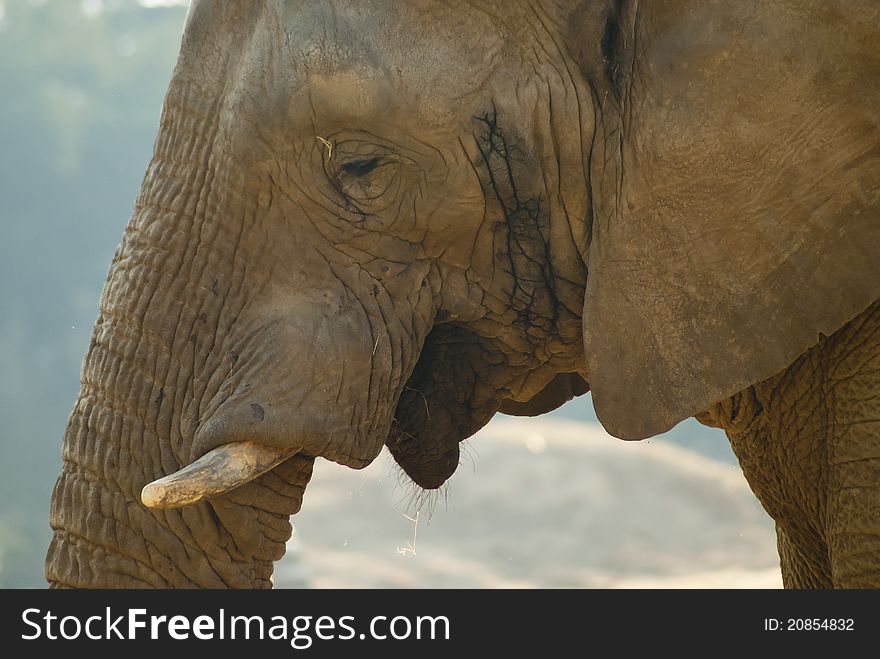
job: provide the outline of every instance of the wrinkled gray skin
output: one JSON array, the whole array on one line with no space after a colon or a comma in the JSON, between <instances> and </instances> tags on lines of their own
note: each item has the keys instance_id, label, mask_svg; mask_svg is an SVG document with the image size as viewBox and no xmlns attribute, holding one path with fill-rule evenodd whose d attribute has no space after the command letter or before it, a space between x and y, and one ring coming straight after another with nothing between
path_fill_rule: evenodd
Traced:
<instances>
[{"instance_id":1,"label":"wrinkled gray skin","mask_svg":"<svg viewBox=\"0 0 880 659\"><path fill-rule=\"evenodd\" d=\"M106 285L64 444L64 467L53 495L47 577L53 586L268 587L317 455L357 469L371 463L384 443L417 485L439 487L458 467L459 444L497 413L541 414L591 387L599 417L611 434L631 440L652 436L691 416L727 429L748 479L778 527L784 579L788 586L880 586L880 310L880 215L880 10L875 0L736 3L708 0L543 1L194 1L187 20L180 57L168 91L153 157ZM216 446L245 439L302 452L250 484L196 505L167 511L146 509L138 496L144 485L189 464Z\"/></svg>"}]
</instances>

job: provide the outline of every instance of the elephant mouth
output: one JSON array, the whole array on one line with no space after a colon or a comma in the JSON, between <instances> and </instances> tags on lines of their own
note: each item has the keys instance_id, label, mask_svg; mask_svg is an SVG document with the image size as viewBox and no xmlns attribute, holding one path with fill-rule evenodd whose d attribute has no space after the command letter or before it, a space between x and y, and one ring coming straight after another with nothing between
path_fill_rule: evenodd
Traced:
<instances>
[{"instance_id":1,"label":"elephant mouth","mask_svg":"<svg viewBox=\"0 0 880 659\"><path fill-rule=\"evenodd\" d=\"M459 443L485 425L498 409L500 403L488 375L493 367L493 352L480 337L458 324L439 324L429 332L416 365L397 399L391 424L384 442L394 459L415 484L426 489L437 489L454 473L459 463ZM172 509L191 505L225 494L258 478L295 456L309 458L318 452L300 441L285 445L278 442L254 441L261 436L257 425L240 432L239 437L214 446L206 446L207 451L187 466L147 484L141 491L141 501L147 508ZM319 453L326 458L356 468L365 466L376 456L353 459L356 453L348 450L346 459L326 450Z\"/></svg>"}]
</instances>

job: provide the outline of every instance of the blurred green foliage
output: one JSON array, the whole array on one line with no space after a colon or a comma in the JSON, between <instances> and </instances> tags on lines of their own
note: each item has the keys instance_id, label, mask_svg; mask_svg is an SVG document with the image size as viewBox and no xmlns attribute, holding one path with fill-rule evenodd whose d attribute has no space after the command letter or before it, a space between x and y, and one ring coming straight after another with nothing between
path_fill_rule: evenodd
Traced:
<instances>
[{"instance_id":1,"label":"blurred green foliage","mask_svg":"<svg viewBox=\"0 0 880 659\"><path fill-rule=\"evenodd\" d=\"M167 81L176 58L185 12L183 7L146 8L134 1L0 0L0 242L0 587L43 587L42 564L49 538L48 499L60 466L60 439L78 388L79 368L97 312L98 297L113 253L119 241L150 154Z\"/></svg>"}]
</instances>

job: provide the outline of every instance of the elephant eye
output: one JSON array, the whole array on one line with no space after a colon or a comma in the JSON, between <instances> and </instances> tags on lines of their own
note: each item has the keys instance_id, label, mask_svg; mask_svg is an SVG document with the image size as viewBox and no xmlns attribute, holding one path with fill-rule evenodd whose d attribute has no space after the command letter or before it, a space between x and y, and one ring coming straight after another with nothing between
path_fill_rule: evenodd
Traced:
<instances>
[{"instance_id":1,"label":"elephant eye","mask_svg":"<svg viewBox=\"0 0 880 659\"><path fill-rule=\"evenodd\" d=\"M409 160L394 151L391 147L359 139L345 139L335 144L331 155L322 159L325 174L345 205L361 215L379 213L393 200L401 185L400 179Z\"/></svg>"},{"instance_id":2,"label":"elephant eye","mask_svg":"<svg viewBox=\"0 0 880 659\"><path fill-rule=\"evenodd\" d=\"M361 177L367 175L378 167L381 162L381 158L375 156L374 158L353 160L342 165L340 169L343 174L354 177Z\"/></svg>"}]
</instances>

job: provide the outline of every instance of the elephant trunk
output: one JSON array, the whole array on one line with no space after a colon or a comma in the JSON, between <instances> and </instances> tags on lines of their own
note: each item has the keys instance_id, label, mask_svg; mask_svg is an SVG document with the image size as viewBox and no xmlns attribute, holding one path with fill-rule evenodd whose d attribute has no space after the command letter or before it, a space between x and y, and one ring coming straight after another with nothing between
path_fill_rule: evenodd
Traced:
<instances>
[{"instance_id":1,"label":"elephant trunk","mask_svg":"<svg viewBox=\"0 0 880 659\"><path fill-rule=\"evenodd\" d=\"M219 498L180 510L152 510L141 505L141 488L158 477L176 471L191 461L193 435L199 425L200 412L215 375L229 369L227 365L204 354L217 339L195 328L203 312L191 311L161 290L146 290L137 282L149 277L147 269L134 265L135 254L124 245L115 263L83 368L81 391L68 423L63 442L63 468L52 495L50 522L54 533L47 557L46 578L55 587L271 587L272 562L281 557L292 530L288 518L299 509L314 459L296 455L254 482ZM169 342L156 318L171 316L185 336ZM130 273L124 285L119 281L125 271ZM131 289L141 287L139 296Z\"/></svg>"},{"instance_id":2,"label":"elephant trunk","mask_svg":"<svg viewBox=\"0 0 880 659\"><path fill-rule=\"evenodd\" d=\"M185 257L139 246L142 219L156 210L146 206L137 211L113 266L82 372L81 392L68 422L63 443L63 467L52 496L50 520L54 533L46 561L46 579L55 587L271 587L272 562L281 557L292 530L288 517L299 510L314 458L296 455L253 482L216 499L178 510L150 510L141 503L141 491L150 481L183 468L193 460L193 440L208 400L212 399L232 366L228 352L222 349L222 339L209 329L223 305L209 283L195 283L200 265L184 266ZM180 284L147 283L158 275L151 262L157 260L173 261ZM203 289L201 296L185 300L173 288Z\"/></svg>"},{"instance_id":3,"label":"elephant trunk","mask_svg":"<svg viewBox=\"0 0 880 659\"><path fill-rule=\"evenodd\" d=\"M270 587L273 561L281 557L292 530L288 516L298 511L314 457L295 455L252 483L213 500L178 510L147 509L140 500L142 487L189 464L196 458L195 437L211 406L223 400L238 359L234 327L244 305L243 282L248 249L241 239L242 227L219 222L217 217L234 212L246 217L250 209L236 198L234 172L214 146L216 127L208 108L177 103L173 91L166 102L155 152L122 243L114 259L101 300L100 312L83 365L80 394L70 417L63 441L63 468L53 491L50 520L54 532L46 562L46 578L54 587ZM251 278L247 286L251 290L264 284Z\"/></svg>"}]
</instances>

